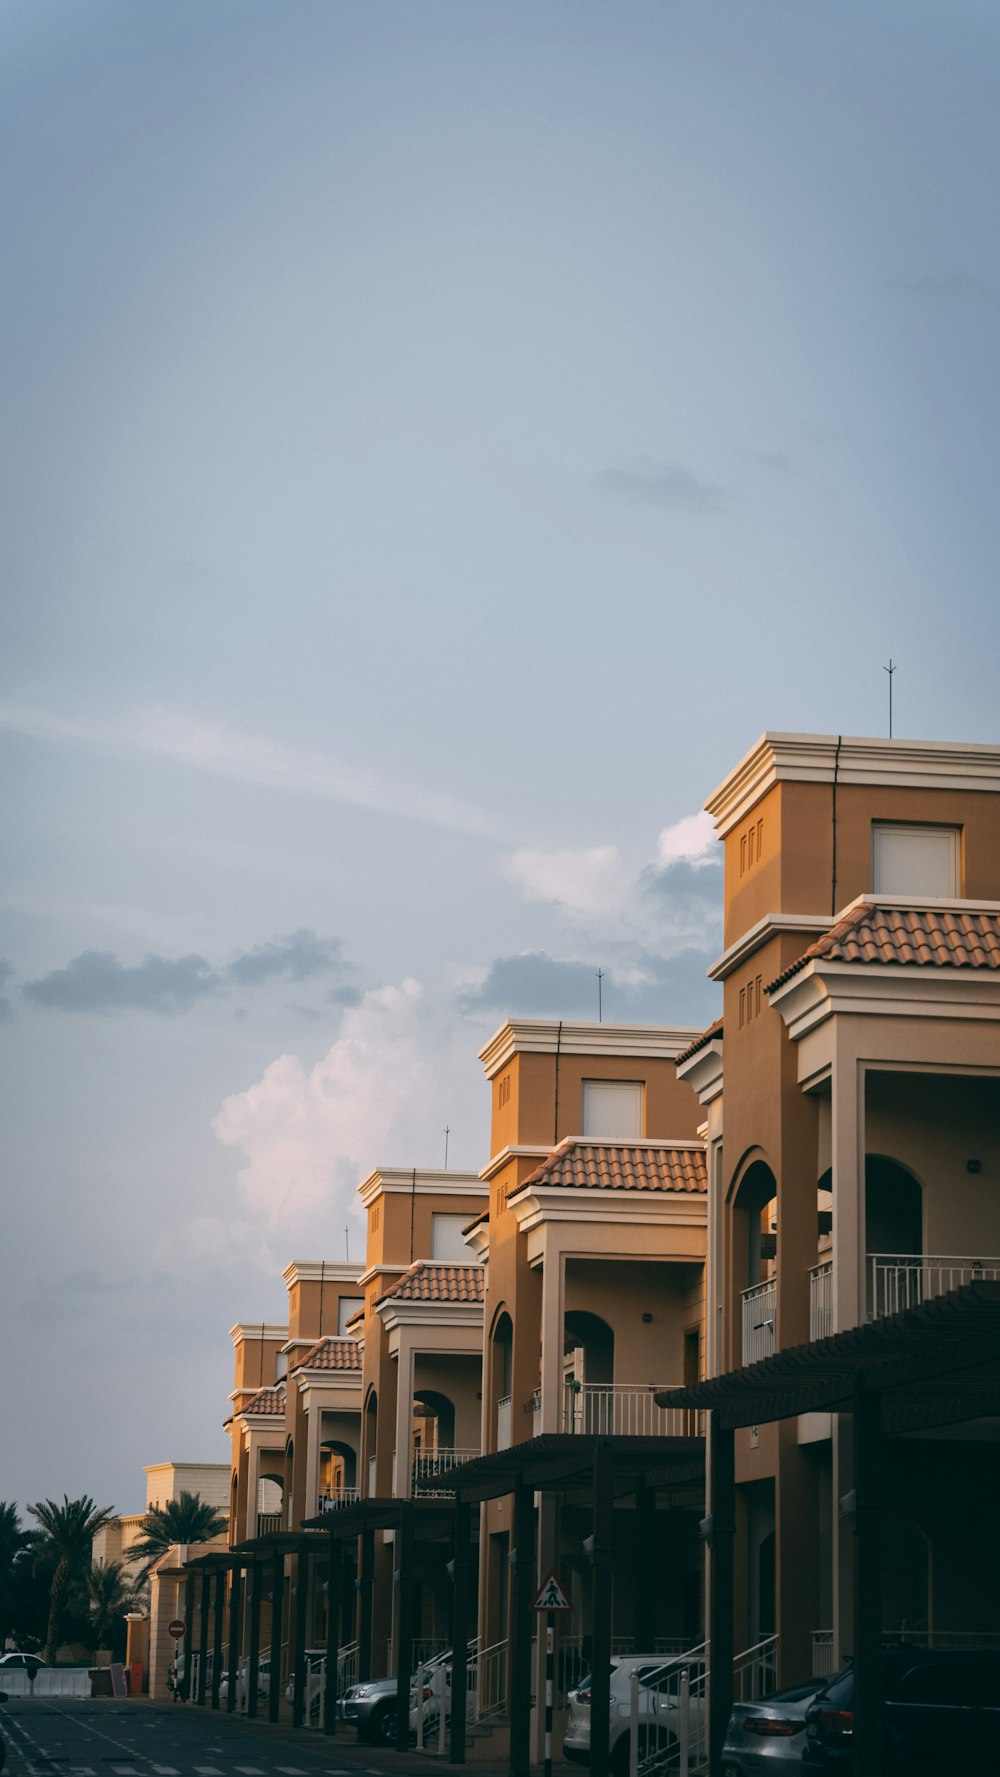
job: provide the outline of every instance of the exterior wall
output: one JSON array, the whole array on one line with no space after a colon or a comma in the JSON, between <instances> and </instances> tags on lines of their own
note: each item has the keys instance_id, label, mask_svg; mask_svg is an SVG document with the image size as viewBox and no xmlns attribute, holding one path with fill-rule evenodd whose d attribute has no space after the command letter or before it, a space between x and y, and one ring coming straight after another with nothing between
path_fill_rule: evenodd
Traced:
<instances>
[{"instance_id":1,"label":"exterior wall","mask_svg":"<svg viewBox=\"0 0 1000 1777\"><path fill-rule=\"evenodd\" d=\"M565 1311L584 1310L601 1317L614 1332L614 1381L667 1385L683 1382L683 1341L694 1303L701 1299L700 1267L643 1260L624 1261L569 1258L566 1263ZM646 1323L644 1313L652 1316Z\"/></svg>"},{"instance_id":2,"label":"exterior wall","mask_svg":"<svg viewBox=\"0 0 1000 1777\"><path fill-rule=\"evenodd\" d=\"M163 1463L146 1466L145 1473L147 1478L146 1509L177 1500L182 1491L199 1494L202 1501L227 1514L229 1509L230 1466L225 1463L201 1464L177 1463Z\"/></svg>"},{"instance_id":3,"label":"exterior wall","mask_svg":"<svg viewBox=\"0 0 1000 1777\"><path fill-rule=\"evenodd\" d=\"M1000 1079L961 1075L938 1075L900 1071L866 1072L865 1093L865 1146L867 1153L883 1155L899 1161L913 1173L923 1189L923 1252L930 1254L1000 1254ZM970 1159L980 1162L983 1171L970 1175L966 1165Z\"/></svg>"}]
</instances>

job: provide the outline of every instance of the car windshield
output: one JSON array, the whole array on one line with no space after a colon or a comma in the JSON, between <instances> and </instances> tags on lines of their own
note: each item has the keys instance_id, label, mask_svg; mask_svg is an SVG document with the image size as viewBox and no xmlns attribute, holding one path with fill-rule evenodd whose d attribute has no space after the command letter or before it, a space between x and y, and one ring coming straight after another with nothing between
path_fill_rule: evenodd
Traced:
<instances>
[{"instance_id":1,"label":"car windshield","mask_svg":"<svg viewBox=\"0 0 1000 1777\"><path fill-rule=\"evenodd\" d=\"M818 1694L817 1702L831 1702L836 1708L845 1705L849 1705L853 1696L853 1672L848 1671L837 1676Z\"/></svg>"}]
</instances>

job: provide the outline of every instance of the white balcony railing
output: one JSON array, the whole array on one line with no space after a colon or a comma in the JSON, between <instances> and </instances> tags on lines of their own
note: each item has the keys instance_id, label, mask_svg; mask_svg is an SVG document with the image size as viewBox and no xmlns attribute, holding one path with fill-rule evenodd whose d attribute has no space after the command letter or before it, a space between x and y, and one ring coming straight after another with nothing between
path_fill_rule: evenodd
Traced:
<instances>
[{"instance_id":1,"label":"white balcony railing","mask_svg":"<svg viewBox=\"0 0 1000 1777\"><path fill-rule=\"evenodd\" d=\"M341 1487L327 1489L320 1494L317 1505L317 1512L322 1513L337 1510L357 1502L360 1496L357 1487Z\"/></svg>"},{"instance_id":2,"label":"white balcony railing","mask_svg":"<svg viewBox=\"0 0 1000 1777\"><path fill-rule=\"evenodd\" d=\"M598 1436L700 1436L703 1432L703 1415L698 1411L686 1408L659 1407L654 1396L678 1385L611 1384L580 1384L572 1380L565 1387L563 1425L564 1432Z\"/></svg>"},{"instance_id":3,"label":"white balcony railing","mask_svg":"<svg viewBox=\"0 0 1000 1777\"><path fill-rule=\"evenodd\" d=\"M531 1436L536 1437L541 1434L542 1426L542 1404L541 1387L534 1390L525 1408L525 1412L530 1415L531 1425Z\"/></svg>"},{"instance_id":4,"label":"white balcony railing","mask_svg":"<svg viewBox=\"0 0 1000 1777\"><path fill-rule=\"evenodd\" d=\"M1000 1258L927 1255L902 1255L870 1254L868 1258L869 1318L876 1319L902 1311L976 1280L1000 1281Z\"/></svg>"},{"instance_id":5,"label":"white balcony railing","mask_svg":"<svg viewBox=\"0 0 1000 1777\"><path fill-rule=\"evenodd\" d=\"M412 1495L421 1497L436 1496L451 1497L451 1491L439 1485L440 1479L457 1466L480 1457L481 1451L477 1448L447 1447L428 1452L419 1452L414 1456L412 1472Z\"/></svg>"},{"instance_id":6,"label":"white balcony railing","mask_svg":"<svg viewBox=\"0 0 1000 1777\"><path fill-rule=\"evenodd\" d=\"M744 1364L751 1364L773 1355L775 1348L776 1276L741 1292L742 1318L742 1360Z\"/></svg>"},{"instance_id":7,"label":"white balcony railing","mask_svg":"<svg viewBox=\"0 0 1000 1777\"><path fill-rule=\"evenodd\" d=\"M832 1261L828 1260L810 1268L810 1340L816 1340L830 1336L833 1332L833 1294Z\"/></svg>"},{"instance_id":8,"label":"white balcony railing","mask_svg":"<svg viewBox=\"0 0 1000 1777\"><path fill-rule=\"evenodd\" d=\"M376 1492L376 1478L377 1456L373 1453L368 1460L367 1483L367 1496L374 1499Z\"/></svg>"},{"instance_id":9,"label":"white balcony railing","mask_svg":"<svg viewBox=\"0 0 1000 1777\"><path fill-rule=\"evenodd\" d=\"M510 1447L512 1440L512 1398L509 1394L497 1400L497 1417L496 1448L498 1452Z\"/></svg>"}]
</instances>

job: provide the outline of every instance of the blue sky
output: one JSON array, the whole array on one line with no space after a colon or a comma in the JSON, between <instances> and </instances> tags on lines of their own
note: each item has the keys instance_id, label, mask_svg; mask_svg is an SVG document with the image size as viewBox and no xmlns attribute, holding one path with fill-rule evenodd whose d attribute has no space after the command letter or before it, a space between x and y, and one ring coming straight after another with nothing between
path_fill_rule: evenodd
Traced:
<instances>
[{"instance_id":1,"label":"blue sky","mask_svg":"<svg viewBox=\"0 0 1000 1777\"><path fill-rule=\"evenodd\" d=\"M764 728L884 733L887 659L896 658L896 733L995 741L999 255L995 227L1000 18L985 2L677 0L526 4L8 0L0 14L5 395L0 420L4 579L0 734L6 867L0 912L7 1179L1 1299L6 1351L28 1348L33 1362L7 1378L7 1498L87 1490L125 1510L141 1499L144 1462L221 1458L232 1321L280 1313L287 1260L359 1251L353 1186L373 1164L438 1163L449 1123L453 1165L485 1160L487 1095L474 1052L508 1011L580 1016L597 1006L593 970L604 966L606 1016L699 1026L715 1009L704 967L718 947L719 869L698 812L704 797Z\"/></svg>"}]
</instances>

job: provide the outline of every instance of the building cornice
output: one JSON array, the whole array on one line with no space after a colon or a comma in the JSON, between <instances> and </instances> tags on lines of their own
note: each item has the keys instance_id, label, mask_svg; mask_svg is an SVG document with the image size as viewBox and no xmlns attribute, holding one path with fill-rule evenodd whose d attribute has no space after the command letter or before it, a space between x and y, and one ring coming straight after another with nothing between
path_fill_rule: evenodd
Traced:
<instances>
[{"instance_id":1,"label":"building cornice","mask_svg":"<svg viewBox=\"0 0 1000 1777\"><path fill-rule=\"evenodd\" d=\"M288 1323L264 1323L236 1323L230 1330L229 1335L234 1346L243 1341L284 1340L288 1337Z\"/></svg>"},{"instance_id":2,"label":"building cornice","mask_svg":"<svg viewBox=\"0 0 1000 1777\"><path fill-rule=\"evenodd\" d=\"M358 1193L366 1209L381 1195L396 1194L428 1196L480 1195L479 1174L472 1172L444 1171L398 1168L380 1168L373 1171L358 1187Z\"/></svg>"},{"instance_id":3,"label":"building cornice","mask_svg":"<svg viewBox=\"0 0 1000 1777\"><path fill-rule=\"evenodd\" d=\"M487 1076L492 1079L517 1053L538 1053L615 1058L673 1059L700 1034L698 1030L656 1026L598 1024L532 1020L507 1020L478 1054Z\"/></svg>"},{"instance_id":4,"label":"building cornice","mask_svg":"<svg viewBox=\"0 0 1000 1777\"><path fill-rule=\"evenodd\" d=\"M723 1039L719 1036L697 1051L684 1062L678 1065L677 1072L678 1078L690 1085L703 1105L711 1104L723 1090Z\"/></svg>"},{"instance_id":5,"label":"building cornice","mask_svg":"<svg viewBox=\"0 0 1000 1777\"><path fill-rule=\"evenodd\" d=\"M830 1018L843 1015L986 1021L1000 1020L1000 971L920 965L846 963L816 957L770 993L770 1004L779 1010L791 1038L796 1042Z\"/></svg>"},{"instance_id":6,"label":"building cornice","mask_svg":"<svg viewBox=\"0 0 1000 1777\"><path fill-rule=\"evenodd\" d=\"M313 1282L320 1283L347 1282L353 1283L357 1281L359 1267L356 1263L347 1261L292 1261L282 1272L283 1279L289 1291L297 1283Z\"/></svg>"},{"instance_id":7,"label":"building cornice","mask_svg":"<svg viewBox=\"0 0 1000 1777\"><path fill-rule=\"evenodd\" d=\"M1000 792L1000 750L997 746L845 736L766 732L738 763L704 804L714 817L719 838L724 837L775 783L782 781L824 783L847 785L881 785L886 787L960 791Z\"/></svg>"},{"instance_id":8,"label":"building cornice","mask_svg":"<svg viewBox=\"0 0 1000 1777\"><path fill-rule=\"evenodd\" d=\"M762 917L727 948L706 972L713 981L722 982L764 945L776 936L795 933L803 937L811 935L819 936L830 929L841 916L793 914L789 913L768 913Z\"/></svg>"},{"instance_id":9,"label":"building cornice","mask_svg":"<svg viewBox=\"0 0 1000 1777\"><path fill-rule=\"evenodd\" d=\"M443 1302L400 1302L392 1296L377 1306L388 1334L401 1326L420 1326L431 1336L446 1327L482 1327L485 1306L481 1303Z\"/></svg>"},{"instance_id":10,"label":"building cornice","mask_svg":"<svg viewBox=\"0 0 1000 1777\"><path fill-rule=\"evenodd\" d=\"M478 1175L482 1181L488 1182L513 1161L521 1158L540 1161L545 1159L554 1151L554 1144L539 1145L531 1144L508 1144L494 1155Z\"/></svg>"},{"instance_id":11,"label":"building cornice","mask_svg":"<svg viewBox=\"0 0 1000 1777\"><path fill-rule=\"evenodd\" d=\"M517 1220L519 1232L528 1233L543 1223L626 1223L632 1226L664 1227L675 1226L707 1226L708 1193L692 1193L610 1190L591 1187L541 1186L522 1193L509 1204Z\"/></svg>"}]
</instances>

